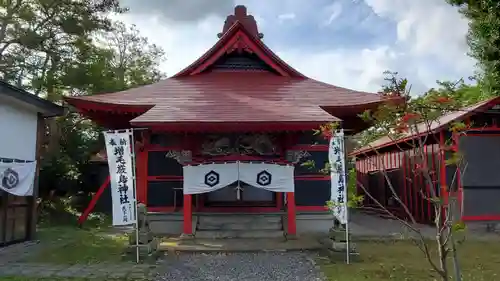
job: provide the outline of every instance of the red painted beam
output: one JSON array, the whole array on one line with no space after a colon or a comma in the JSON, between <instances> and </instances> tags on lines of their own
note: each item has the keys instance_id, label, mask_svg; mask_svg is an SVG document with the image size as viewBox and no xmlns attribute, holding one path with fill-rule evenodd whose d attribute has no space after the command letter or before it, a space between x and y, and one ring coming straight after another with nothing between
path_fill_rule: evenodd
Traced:
<instances>
[{"instance_id":1,"label":"red painted beam","mask_svg":"<svg viewBox=\"0 0 500 281\"><path fill-rule=\"evenodd\" d=\"M481 215L479 216L463 216L461 217L462 221L499 221L500 219L500 215Z\"/></svg>"},{"instance_id":2,"label":"red painted beam","mask_svg":"<svg viewBox=\"0 0 500 281\"><path fill-rule=\"evenodd\" d=\"M104 182L99 188L96 194L93 196L91 201L85 210L79 218L77 223L81 226L87 219L90 213L91 213L100 197L110 182L110 176L108 176Z\"/></svg>"}]
</instances>

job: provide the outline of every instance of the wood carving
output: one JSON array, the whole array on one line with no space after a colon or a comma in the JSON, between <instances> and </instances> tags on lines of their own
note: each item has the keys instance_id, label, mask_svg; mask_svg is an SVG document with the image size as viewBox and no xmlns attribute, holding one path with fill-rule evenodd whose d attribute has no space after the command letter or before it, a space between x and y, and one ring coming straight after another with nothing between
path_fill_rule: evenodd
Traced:
<instances>
[{"instance_id":1,"label":"wood carving","mask_svg":"<svg viewBox=\"0 0 500 281\"><path fill-rule=\"evenodd\" d=\"M217 156L228 155L232 154L234 150L232 148L230 139L227 137L222 137L213 135L208 137L206 141L202 144L202 148L201 153L204 155Z\"/></svg>"},{"instance_id":2,"label":"wood carving","mask_svg":"<svg viewBox=\"0 0 500 281\"><path fill-rule=\"evenodd\" d=\"M255 135L248 134L234 137L212 135L207 137L207 140L202 144L201 155L222 156L234 154L247 155L276 155L277 149L273 142L273 139L269 136L265 134L259 134Z\"/></svg>"},{"instance_id":3,"label":"wood carving","mask_svg":"<svg viewBox=\"0 0 500 281\"><path fill-rule=\"evenodd\" d=\"M287 152L287 161L291 162L295 164L298 164L302 162L311 156L311 155L308 151L302 150L290 150L288 151Z\"/></svg>"},{"instance_id":4,"label":"wood carving","mask_svg":"<svg viewBox=\"0 0 500 281\"><path fill-rule=\"evenodd\" d=\"M187 162L191 162L192 160L192 155L191 151L187 150L178 151L172 150L171 150L166 153L165 157L175 159L179 164L183 164Z\"/></svg>"},{"instance_id":5,"label":"wood carving","mask_svg":"<svg viewBox=\"0 0 500 281\"><path fill-rule=\"evenodd\" d=\"M268 155L272 155L276 154L276 147L271 139L268 135L262 134L256 135L249 135L241 136L237 141L237 148L240 154L248 155L249 154Z\"/></svg>"}]
</instances>

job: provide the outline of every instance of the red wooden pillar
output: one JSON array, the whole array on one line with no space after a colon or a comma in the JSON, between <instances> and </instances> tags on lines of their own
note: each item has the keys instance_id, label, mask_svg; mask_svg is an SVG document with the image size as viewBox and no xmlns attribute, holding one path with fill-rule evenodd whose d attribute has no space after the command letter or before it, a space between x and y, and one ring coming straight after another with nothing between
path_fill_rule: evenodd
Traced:
<instances>
[{"instance_id":1,"label":"red wooden pillar","mask_svg":"<svg viewBox=\"0 0 500 281\"><path fill-rule=\"evenodd\" d=\"M444 133L442 130L440 133L440 143L439 147L440 159L439 163L440 165L440 183L441 189L440 187L441 196L443 199L445 205L448 204L448 190L446 178L446 166L445 159L446 161L445 150L445 138ZM443 208L442 213L442 215L443 221L446 217L446 209Z\"/></svg>"},{"instance_id":2,"label":"red wooden pillar","mask_svg":"<svg viewBox=\"0 0 500 281\"><path fill-rule=\"evenodd\" d=\"M283 194L282 192L278 192L275 194L276 198L276 207L278 210L282 210L283 206Z\"/></svg>"},{"instance_id":3,"label":"red wooden pillar","mask_svg":"<svg viewBox=\"0 0 500 281\"><path fill-rule=\"evenodd\" d=\"M147 151L143 148L141 149L137 149L136 154L136 187L137 199L139 203L147 204Z\"/></svg>"},{"instance_id":4,"label":"red wooden pillar","mask_svg":"<svg viewBox=\"0 0 500 281\"><path fill-rule=\"evenodd\" d=\"M193 234L192 227L192 195L190 194L185 194L184 197L183 204L183 234L187 235L191 235Z\"/></svg>"},{"instance_id":5,"label":"red wooden pillar","mask_svg":"<svg viewBox=\"0 0 500 281\"><path fill-rule=\"evenodd\" d=\"M291 236L297 235L296 234L296 214L295 201L294 192L288 192L286 193L287 199L287 205L288 223L288 227L287 234Z\"/></svg>"}]
</instances>

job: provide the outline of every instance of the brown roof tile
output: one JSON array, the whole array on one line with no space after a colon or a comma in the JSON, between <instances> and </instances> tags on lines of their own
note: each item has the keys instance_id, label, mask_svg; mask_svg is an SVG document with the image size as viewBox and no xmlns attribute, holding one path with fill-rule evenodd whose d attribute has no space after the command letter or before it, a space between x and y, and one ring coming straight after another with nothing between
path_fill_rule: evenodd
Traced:
<instances>
[{"instance_id":1,"label":"brown roof tile","mask_svg":"<svg viewBox=\"0 0 500 281\"><path fill-rule=\"evenodd\" d=\"M321 109L320 106L348 107L354 105L373 103L381 101L381 96L374 94L354 91L330 85L309 79L285 77L266 72L215 72L179 78L169 78L154 84L115 93L69 98L68 102L79 99L101 103L108 103L120 105L155 105L152 109L133 121L138 122L170 122L187 120L194 121L224 121L241 120L270 121L332 121L331 116Z\"/></svg>"}]
</instances>

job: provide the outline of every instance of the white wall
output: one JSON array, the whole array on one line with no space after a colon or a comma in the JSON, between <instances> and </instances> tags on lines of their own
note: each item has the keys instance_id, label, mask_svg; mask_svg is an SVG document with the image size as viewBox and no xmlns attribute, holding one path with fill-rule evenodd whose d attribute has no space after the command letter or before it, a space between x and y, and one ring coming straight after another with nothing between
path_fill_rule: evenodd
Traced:
<instances>
[{"instance_id":1,"label":"white wall","mask_svg":"<svg viewBox=\"0 0 500 281\"><path fill-rule=\"evenodd\" d=\"M37 113L15 100L0 97L0 157L7 158L12 158L24 160L35 160L36 148L37 124Z\"/></svg>"}]
</instances>

